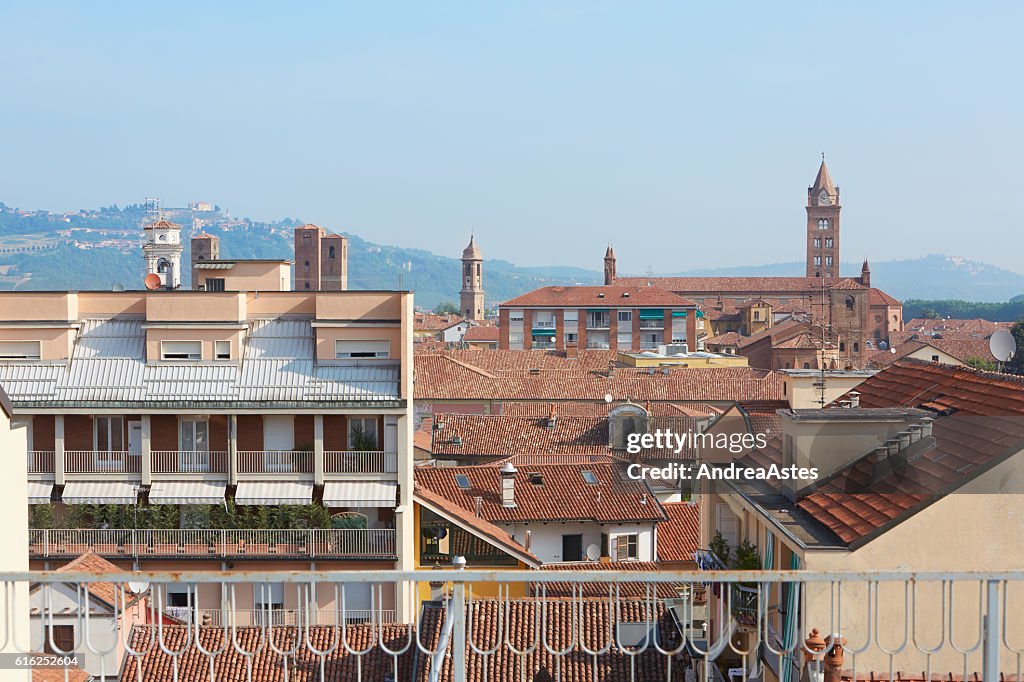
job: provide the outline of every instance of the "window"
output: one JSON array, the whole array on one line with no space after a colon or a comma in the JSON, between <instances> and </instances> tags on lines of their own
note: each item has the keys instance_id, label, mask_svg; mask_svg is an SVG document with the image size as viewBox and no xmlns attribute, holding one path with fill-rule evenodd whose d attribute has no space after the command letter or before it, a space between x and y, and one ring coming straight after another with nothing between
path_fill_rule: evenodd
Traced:
<instances>
[{"instance_id":1,"label":"window","mask_svg":"<svg viewBox=\"0 0 1024 682\"><path fill-rule=\"evenodd\" d=\"M813 241L814 243L814 247L816 248L820 248L821 246L821 238L819 237L815 237Z\"/></svg>"},{"instance_id":2,"label":"window","mask_svg":"<svg viewBox=\"0 0 1024 682\"><path fill-rule=\"evenodd\" d=\"M390 342L386 340L339 340L335 341L336 349L336 359L356 359L379 358L389 358Z\"/></svg>"},{"instance_id":3,"label":"window","mask_svg":"<svg viewBox=\"0 0 1024 682\"><path fill-rule=\"evenodd\" d=\"M512 310L509 314L509 318L510 322L522 322L524 318L523 310Z\"/></svg>"},{"instance_id":4,"label":"window","mask_svg":"<svg viewBox=\"0 0 1024 682\"><path fill-rule=\"evenodd\" d=\"M310 262L305 260L303 268L304 269L304 273L308 275L310 271Z\"/></svg>"},{"instance_id":5,"label":"window","mask_svg":"<svg viewBox=\"0 0 1024 682\"><path fill-rule=\"evenodd\" d=\"M617 319L620 324L625 323L631 323L632 319L632 311L618 311L617 315Z\"/></svg>"},{"instance_id":6,"label":"window","mask_svg":"<svg viewBox=\"0 0 1024 682\"><path fill-rule=\"evenodd\" d=\"M621 350L631 349L633 343L632 332L631 331L619 331L617 335L617 348Z\"/></svg>"},{"instance_id":7,"label":"window","mask_svg":"<svg viewBox=\"0 0 1024 682\"><path fill-rule=\"evenodd\" d=\"M845 306L847 310L852 311L855 305L855 299L851 296L847 296L845 300Z\"/></svg>"},{"instance_id":8,"label":"window","mask_svg":"<svg viewBox=\"0 0 1024 682\"><path fill-rule=\"evenodd\" d=\"M753 310L753 318L756 322L760 320L760 311L755 310L754 312Z\"/></svg>"},{"instance_id":9,"label":"window","mask_svg":"<svg viewBox=\"0 0 1024 682\"><path fill-rule=\"evenodd\" d=\"M826 266L832 266L833 264L833 256L829 255L830 256L826 256Z\"/></svg>"},{"instance_id":10,"label":"window","mask_svg":"<svg viewBox=\"0 0 1024 682\"><path fill-rule=\"evenodd\" d=\"M823 230L829 229L829 220L823 218L818 220L818 229Z\"/></svg>"},{"instance_id":11,"label":"window","mask_svg":"<svg viewBox=\"0 0 1024 682\"><path fill-rule=\"evenodd\" d=\"M593 471L587 470L581 471L581 475L584 481L589 485L599 485L599 481Z\"/></svg>"},{"instance_id":12,"label":"window","mask_svg":"<svg viewBox=\"0 0 1024 682\"><path fill-rule=\"evenodd\" d=\"M523 333L509 333L509 344L523 344Z\"/></svg>"},{"instance_id":13,"label":"window","mask_svg":"<svg viewBox=\"0 0 1024 682\"><path fill-rule=\"evenodd\" d=\"M461 489L470 489L470 482L467 476L463 474L455 475L455 479L457 486Z\"/></svg>"},{"instance_id":14,"label":"window","mask_svg":"<svg viewBox=\"0 0 1024 682\"><path fill-rule=\"evenodd\" d=\"M821 264L821 257L820 255L816 255L815 257L814 255L814 265L816 266L820 266Z\"/></svg>"},{"instance_id":15,"label":"window","mask_svg":"<svg viewBox=\"0 0 1024 682\"><path fill-rule=\"evenodd\" d=\"M940 359L939 355L932 355L931 358L932 362L938 363Z\"/></svg>"},{"instance_id":16,"label":"window","mask_svg":"<svg viewBox=\"0 0 1024 682\"><path fill-rule=\"evenodd\" d=\"M828 249L833 247L833 238L826 238L825 241L825 245Z\"/></svg>"},{"instance_id":17,"label":"window","mask_svg":"<svg viewBox=\"0 0 1024 682\"><path fill-rule=\"evenodd\" d=\"M573 344L578 343L578 333L564 333L564 342L568 344Z\"/></svg>"},{"instance_id":18,"label":"window","mask_svg":"<svg viewBox=\"0 0 1024 682\"><path fill-rule=\"evenodd\" d=\"M562 536L562 555L561 560L565 562L578 562L583 560L583 543L581 534L568 534Z\"/></svg>"},{"instance_id":19,"label":"window","mask_svg":"<svg viewBox=\"0 0 1024 682\"><path fill-rule=\"evenodd\" d=\"M17 359L36 360L40 359L40 355L41 341L0 341L0 359Z\"/></svg>"},{"instance_id":20,"label":"window","mask_svg":"<svg viewBox=\"0 0 1024 682\"><path fill-rule=\"evenodd\" d=\"M810 365L808 362L804 362L803 365L803 369L810 369Z\"/></svg>"},{"instance_id":21,"label":"window","mask_svg":"<svg viewBox=\"0 0 1024 682\"><path fill-rule=\"evenodd\" d=\"M375 417L350 417L348 420L348 442L350 450L377 450L378 446L377 433L378 435L377 420Z\"/></svg>"},{"instance_id":22,"label":"window","mask_svg":"<svg viewBox=\"0 0 1024 682\"><path fill-rule=\"evenodd\" d=\"M204 419L183 419L179 423L179 449L182 451L208 451L209 447L208 436L208 422Z\"/></svg>"},{"instance_id":23,"label":"window","mask_svg":"<svg viewBox=\"0 0 1024 682\"><path fill-rule=\"evenodd\" d=\"M62 655L72 653L75 647L74 638L74 625L52 625L52 634L48 625L44 630L45 639L43 648L45 653L57 655Z\"/></svg>"},{"instance_id":24,"label":"window","mask_svg":"<svg viewBox=\"0 0 1024 682\"><path fill-rule=\"evenodd\" d=\"M845 352L845 342L842 342L842 340L839 344L839 348L840 352Z\"/></svg>"},{"instance_id":25,"label":"window","mask_svg":"<svg viewBox=\"0 0 1024 682\"><path fill-rule=\"evenodd\" d=\"M634 560L638 558L638 534L626 534L617 537L616 546L616 560L621 561L630 560Z\"/></svg>"},{"instance_id":26,"label":"window","mask_svg":"<svg viewBox=\"0 0 1024 682\"><path fill-rule=\"evenodd\" d=\"M572 309L574 310L565 310L563 314L563 318L564 322L570 322L574 323L578 322L578 310Z\"/></svg>"},{"instance_id":27,"label":"window","mask_svg":"<svg viewBox=\"0 0 1024 682\"><path fill-rule=\"evenodd\" d=\"M336 250L335 246L329 246L328 251L328 258L331 259L335 259L336 257Z\"/></svg>"},{"instance_id":28,"label":"window","mask_svg":"<svg viewBox=\"0 0 1024 682\"><path fill-rule=\"evenodd\" d=\"M98 416L95 421L96 441L96 447L98 451L124 451L123 442L124 425L122 417L116 417Z\"/></svg>"},{"instance_id":29,"label":"window","mask_svg":"<svg viewBox=\"0 0 1024 682\"><path fill-rule=\"evenodd\" d=\"M161 358L164 360L201 360L202 356L202 345L201 341L161 341Z\"/></svg>"},{"instance_id":30,"label":"window","mask_svg":"<svg viewBox=\"0 0 1024 682\"><path fill-rule=\"evenodd\" d=\"M221 292L225 291L225 278L208 278L205 280L206 290L208 291Z\"/></svg>"},{"instance_id":31,"label":"window","mask_svg":"<svg viewBox=\"0 0 1024 682\"><path fill-rule=\"evenodd\" d=\"M219 360L229 360L231 356L230 353L230 341L226 340L221 341L215 341L215 357Z\"/></svg>"},{"instance_id":32,"label":"window","mask_svg":"<svg viewBox=\"0 0 1024 682\"><path fill-rule=\"evenodd\" d=\"M263 584L254 585L254 605L257 610L264 608L268 608L272 610L279 610L284 608L284 587L283 583L265 583Z\"/></svg>"},{"instance_id":33,"label":"window","mask_svg":"<svg viewBox=\"0 0 1024 682\"><path fill-rule=\"evenodd\" d=\"M853 352L859 352L859 342L854 342L853 345Z\"/></svg>"}]
</instances>

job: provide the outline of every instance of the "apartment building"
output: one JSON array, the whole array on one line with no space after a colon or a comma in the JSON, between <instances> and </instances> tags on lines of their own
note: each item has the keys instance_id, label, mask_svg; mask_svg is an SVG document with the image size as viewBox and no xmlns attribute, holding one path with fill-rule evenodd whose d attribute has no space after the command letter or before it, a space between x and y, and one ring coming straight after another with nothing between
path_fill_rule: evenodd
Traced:
<instances>
[{"instance_id":1,"label":"apartment building","mask_svg":"<svg viewBox=\"0 0 1024 682\"><path fill-rule=\"evenodd\" d=\"M152 570L219 569L399 568L412 566L412 402L412 295L407 292L178 291L135 292L0 292L0 384L9 393L14 418L30 421L27 450L28 499L35 523L28 544L32 566L53 568L91 550L122 567ZM277 587L272 595L243 595L241 599L286 609L298 606ZM224 596L213 589L199 595L197 608L216 613ZM411 605L391 594L397 618L409 617Z\"/></svg>"},{"instance_id":2,"label":"apartment building","mask_svg":"<svg viewBox=\"0 0 1024 682\"><path fill-rule=\"evenodd\" d=\"M608 285L604 286L544 287L507 301L499 307L500 348L515 350L605 349L631 351L655 350L668 345L698 350L698 333L703 331L703 314L692 301L657 287Z\"/></svg>"}]
</instances>

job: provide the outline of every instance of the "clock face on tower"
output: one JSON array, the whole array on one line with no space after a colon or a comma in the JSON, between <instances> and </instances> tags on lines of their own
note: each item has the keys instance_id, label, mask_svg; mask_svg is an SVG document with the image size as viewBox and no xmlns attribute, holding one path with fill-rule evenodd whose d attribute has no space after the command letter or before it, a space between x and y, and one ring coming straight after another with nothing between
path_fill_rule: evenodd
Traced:
<instances>
[{"instance_id":1,"label":"clock face on tower","mask_svg":"<svg viewBox=\"0 0 1024 682\"><path fill-rule=\"evenodd\" d=\"M829 195L827 191L822 190L818 198L818 206L826 206L831 204L831 200Z\"/></svg>"}]
</instances>

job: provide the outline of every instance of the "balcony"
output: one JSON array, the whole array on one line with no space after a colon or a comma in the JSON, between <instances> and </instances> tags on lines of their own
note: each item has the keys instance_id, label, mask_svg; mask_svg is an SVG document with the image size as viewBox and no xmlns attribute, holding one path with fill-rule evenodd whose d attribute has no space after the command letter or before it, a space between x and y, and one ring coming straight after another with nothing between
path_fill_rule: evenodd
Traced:
<instances>
[{"instance_id":1,"label":"balcony","mask_svg":"<svg viewBox=\"0 0 1024 682\"><path fill-rule=\"evenodd\" d=\"M639 327L641 329L652 329L661 330L665 328L665 322L661 319L641 319Z\"/></svg>"},{"instance_id":2,"label":"balcony","mask_svg":"<svg viewBox=\"0 0 1024 682\"><path fill-rule=\"evenodd\" d=\"M47 475L46 478L52 478L54 474L55 455L54 451L35 451L31 450L27 452L27 474Z\"/></svg>"},{"instance_id":3,"label":"balcony","mask_svg":"<svg viewBox=\"0 0 1024 682\"><path fill-rule=\"evenodd\" d=\"M324 474L344 474L355 473L359 474L392 473L397 473L397 453L380 451L324 451Z\"/></svg>"},{"instance_id":4,"label":"balcony","mask_svg":"<svg viewBox=\"0 0 1024 682\"><path fill-rule=\"evenodd\" d=\"M532 321L531 326L534 329L541 329L545 330L554 329L556 325L554 319L546 320L538 320L536 319Z\"/></svg>"},{"instance_id":5,"label":"balcony","mask_svg":"<svg viewBox=\"0 0 1024 682\"><path fill-rule=\"evenodd\" d=\"M547 350L554 349L556 345L554 341L547 340L543 341L533 340L531 343L531 349L538 350Z\"/></svg>"},{"instance_id":6,"label":"balcony","mask_svg":"<svg viewBox=\"0 0 1024 682\"><path fill-rule=\"evenodd\" d=\"M654 341L641 341L639 346L641 350L650 350L654 351L658 350L659 346L664 345L662 343Z\"/></svg>"},{"instance_id":7,"label":"balcony","mask_svg":"<svg viewBox=\"0 0 1024 682\"><path fill-rule=\"evenodd\" d=\"M297 450L264 450L262 451L238 451L238 474L257 474L282 475L299 473L304 474L313 474L314 455L313 451Z\"/></svg>"},{"instance_id":8,"label":"balcony","mask_svg":"<svg viewBox=\"0 0 1024 682\"><path fill-rule=\"evenodd\" d=\"M168 529L149 530L137 529L32 529L29 536L29 555L34 559L73 558L91 550L107 558L260 558L371 558L390 559L395 557L395 531L391 529L289 529L285 530L229 529L214 530Z\"/></svg>"},{"instance_id":9,"label":"balcony","mask_svg":"<svg viewBox=\"0 0 1024 682\"><path fill-rule=\"evenodd\" d=\"M64 454L64 469L66 474L92 474L96 473L113 474L124 474L139 473L141 469L141 453L126 451L105 451L67 450Z\"/></svg>"},{"instance_id":10,"label":"balcony","mask_svg":"<svg viewBox=\"0 0 1024 682\"><path fill-rule=\"evenodd\" d=\"M610 341L594 341L588 340L586 344L586 349L597 349L608 350L610 347Z\"/></svg>"},{"instance_id":11,"label":"balcony","mask_svg":"<svg viewBox=\"0 0 1024 682\"><path fill-rule=\"evenodd\" d=\"M228 470L228 453L224 451L186 451L160 450L151 452L152 464L152 470L153 474L212 473L226 474Z\"/></svg>"}]
</instances>

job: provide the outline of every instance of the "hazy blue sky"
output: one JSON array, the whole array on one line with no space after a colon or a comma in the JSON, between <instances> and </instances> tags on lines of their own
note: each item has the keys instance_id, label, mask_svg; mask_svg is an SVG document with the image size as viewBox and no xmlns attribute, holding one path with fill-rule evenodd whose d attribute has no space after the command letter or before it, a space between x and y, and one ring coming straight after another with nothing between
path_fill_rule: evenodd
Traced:
<instances>
[{"instance_id":1,"label":"hazy blue sky","mask_svg":"<svg viewBox=\"0 0 1024 682\"><path fill-rule=\"evenodd\" d=\"M1024 271L1019 213L1024 102L1023 3L855 2L318 3L190 3L4 3L0 8L0 201L27 208L73 209L161 196L169 206L203 198L259 220L294 216L371 239L457 255L474 229L486 257L502 257L524 265L565 264L599 268L606 242L614 243L621 271L674 270L802 259L805 197L823 150L843 198L843 260L904 258L942 251Z\"/></svg>"}]
</instances>

